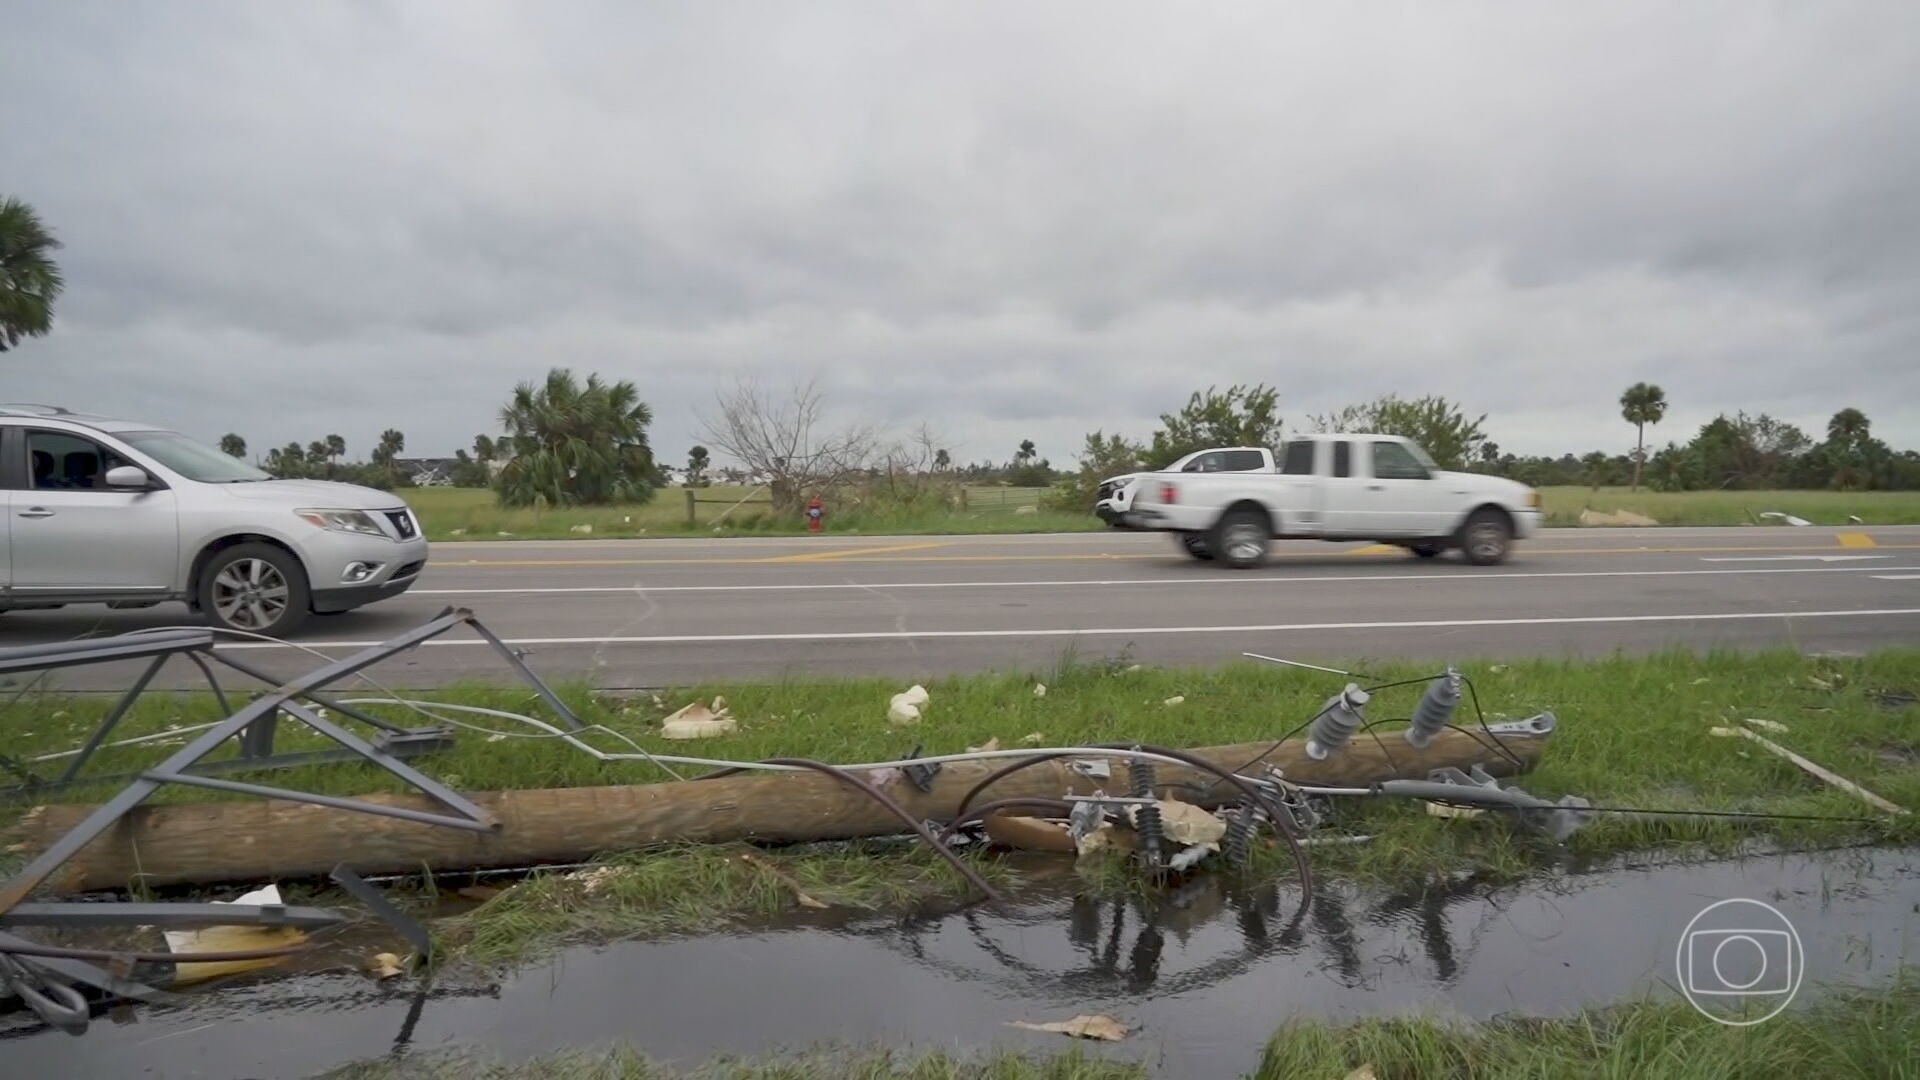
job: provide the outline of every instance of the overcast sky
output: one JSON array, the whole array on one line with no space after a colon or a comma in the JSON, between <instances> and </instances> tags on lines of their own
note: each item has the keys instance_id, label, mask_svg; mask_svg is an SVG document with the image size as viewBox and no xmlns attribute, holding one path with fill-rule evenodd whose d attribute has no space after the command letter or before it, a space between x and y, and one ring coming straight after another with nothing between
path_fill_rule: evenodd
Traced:
<instances>
[{"instance_id":1,"label":"overcast sky","mask_svg":"<svg viewBox=\"0 0 1920 1080\"><path fill-rule=\"evenodd\" d=\"M818 374L841 411L869 420L932 421L963 459L1006 459L1023 436L1061 465L1094 427L1141 435L1197 386L1259 380L1278 385L1289 418L1386 392L1447 394L1482 412L1501 446L1526 453L1632 446L1616 398L1632 380L1663 384L1674 408L1653 438L1682 438L1719 410L1767 411L1818 431L1836 408L1859 405L1895 446L1920 446L1920 5L1889 3L1117 3L357 2L182 4L25 0L8 5L0 45L0 189L34 204L61 238L67 285L53 334L0 356L0 400L48 400L267 446L341 432L359 457L383 427L405 430L410 454L445 454L488 429L512 384L557 364L633 380L656 411L655 447L681 461L718 380L729 373Z\"/></svg>"}]
</instances>

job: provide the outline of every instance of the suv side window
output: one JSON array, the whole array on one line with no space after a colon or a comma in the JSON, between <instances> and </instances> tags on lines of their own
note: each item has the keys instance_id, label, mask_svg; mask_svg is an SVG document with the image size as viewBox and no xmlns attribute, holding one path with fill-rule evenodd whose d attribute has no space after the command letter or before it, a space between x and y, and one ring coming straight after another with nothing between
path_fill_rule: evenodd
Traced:
<instances>
[{"instance_id":1,"label":"suv side window","mask_svg":"<svg viewBox=\"0 0 1920 1080\"><path fill-rule=\"evenodd\" d=\"M93 490L105 488L105 474L113 468L133 463L87 438L62 432L32 430L27 433L29 475L27 487L32 490Z\"/></svg>"},{"instance_id":2,"label":"suv side window","mask_svg":"<svg viewBox=\"0 0 1920 1080\"><path fill-rule=\"evenodd\" d=\"M1250 450L1239 450L1225 452L1225 471L1253 471L1261 469L1266 462L1261 452Z\"/></svg>"},{"instance_id":3,"label":"suv side window","mask_svg":"<svg viewBox=\"0 0 1920 1080\"><path fill-rule=\"evenodd\" d=\"M1401 443L1387 441L1373 443L1374 477L1381 479L1431 479L1430 474Z\"/></svg>"},{"instance_id":4,"label":"suv side window","mask_svg":"<svg viewBox=\"0 0 1920 1080\"><path fill-rule=\"evenodd\" d=\"M1345 440L1340 440L1333 443L1333 467L1332 476L1338 478L1347 478L1353 476L1352 465L1352 442Z\"/></svg>"},{"instance_id":5,"label":"suv side window","mask_svg":"<svg viewBox=\"0 0 1920 1080\"><path fill-rule=\"evenodd\" d=\"M1316 443L1306 440L1298 440L1285 445L1281 473L1288 475L1312 475Z\"/></svg>"}]
</instances>

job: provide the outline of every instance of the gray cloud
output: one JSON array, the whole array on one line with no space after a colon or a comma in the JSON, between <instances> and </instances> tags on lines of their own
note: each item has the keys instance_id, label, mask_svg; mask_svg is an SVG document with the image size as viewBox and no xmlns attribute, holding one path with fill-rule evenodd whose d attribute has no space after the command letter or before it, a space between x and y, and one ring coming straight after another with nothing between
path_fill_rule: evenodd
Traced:
<instances>
[{"instance_id":1,"label":"gray cloud","mask_svg":"<svg viewBox=\"0 0 1920 1080\"><path fill-rule=\"evenodd\" d=\"M266 445L338 431L362 449L386 426L402 426L416 451L448 451L487 427L511 384L558 363L636 380L660 417L656 442L677 458L722 374L819 374L849 416L936 424L964 457L1005 457L1023 436L1061 463L1092 427L1140 432L1199 385L1257 379L1279 384L1291 416L1388 391L1447 394L1485 412L1504 447L1545 452L1629 445L1613 401L1628 381L1659 380L1676 406L1656 438L1679 437L1720 409L1766 410L1816 429L1835 408L1859 404L1896 444L1920 444L1920 143L1920 12L1899 3L1762 4L1286 5L626 4L35 5L12 15L0 53L0 135L7 188L37 205L64 239L69 287L54 334L0 360L0 398L53 399Z\"/></svg>"}]
</instances>

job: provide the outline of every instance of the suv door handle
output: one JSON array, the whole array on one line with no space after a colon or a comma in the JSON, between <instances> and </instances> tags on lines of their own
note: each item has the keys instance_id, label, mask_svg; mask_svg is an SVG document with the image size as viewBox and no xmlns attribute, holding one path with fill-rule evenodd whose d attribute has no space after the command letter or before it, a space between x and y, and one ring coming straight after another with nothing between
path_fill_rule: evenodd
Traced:
<instances>
[{"instance_id":1,"label":"suv door handle","mask_svg":"<svg viewBox=\"0 0 1920 1080\"><path fill-rule=\"evenodd\" d=\"M45 518L54 516L54 512L43 507L31 507L26 510L20 512L19 516L23 518Z\"/></svg>"}]
</instances>

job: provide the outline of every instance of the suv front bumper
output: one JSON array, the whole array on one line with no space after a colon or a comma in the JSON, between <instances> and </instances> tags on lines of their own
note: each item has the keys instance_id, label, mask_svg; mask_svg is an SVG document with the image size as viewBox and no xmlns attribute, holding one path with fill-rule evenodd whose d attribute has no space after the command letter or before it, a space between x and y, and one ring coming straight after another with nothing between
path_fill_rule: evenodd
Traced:
<instances>
[{"instance_id":1,"label":"suv front bumper","mask_svg":"<svg viewBox=\"0 0 1920 1080\"><path fill-rule=\"evenodd\" d=\"M300 551L310 577L311 606L316 613L339 613L399 595L414 586L428 562L429 545L423 537L400 541L344 533L330 532L308 538Z\"/></svg>"}]
</instances>

